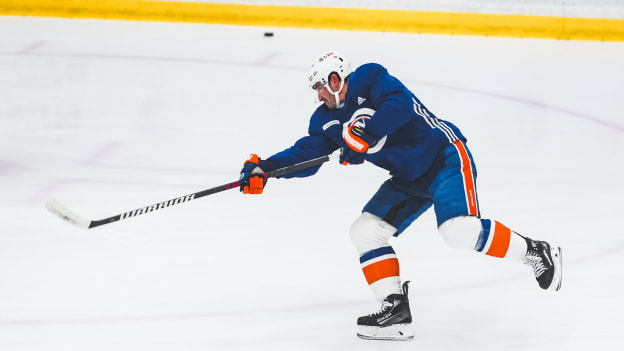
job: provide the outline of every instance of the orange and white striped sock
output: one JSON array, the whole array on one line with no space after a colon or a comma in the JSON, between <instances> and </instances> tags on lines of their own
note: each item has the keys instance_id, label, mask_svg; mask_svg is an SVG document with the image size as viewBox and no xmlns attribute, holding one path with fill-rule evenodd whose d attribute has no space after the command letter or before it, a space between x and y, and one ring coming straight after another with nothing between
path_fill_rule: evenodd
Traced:
<instances>
[{"instance_id":1,"label":"orange and white striped sock","mask_svg":"<svg viewBox=\"0 0 624 351\"><path fill-rule=\"evenodd\" d=\"M395 253L391 246L386 246L371 250L361 255L360 260L361 267L365 277L375 296L378 301L382 301L387 296L393 294L402 294L399 270L399 263Z\"/></svg>"},{"instance_id":2,"label":"orange and white striped sock","mask_svg":"<svg viewBox=\"0 0 624 351\"><path fill-rule=\"evenodd\" d=\"M527 246L526 240L518 234L512 231L507 227L499 222L487 219L481 219L482 226L483 228L479 236L475 250L490 256L514 260L520 260L526 256Z\"/></svg>"}]
</instances>

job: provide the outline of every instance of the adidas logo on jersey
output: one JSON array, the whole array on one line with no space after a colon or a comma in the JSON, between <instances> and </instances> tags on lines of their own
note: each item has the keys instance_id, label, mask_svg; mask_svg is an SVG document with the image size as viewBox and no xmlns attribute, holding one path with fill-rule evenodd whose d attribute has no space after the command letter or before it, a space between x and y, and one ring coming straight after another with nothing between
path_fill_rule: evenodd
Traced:
<instances>
[{"instance_id":1,"label":"adidas logo on jersey","mask_svg":"<svg viewBox=\"0 0 624 351\"><path fill-rule=\"evenodd\" d=\"M358 105L361 105L366 99L367 98L363 98L358 96Z\"/></svg>"}]
</instances>

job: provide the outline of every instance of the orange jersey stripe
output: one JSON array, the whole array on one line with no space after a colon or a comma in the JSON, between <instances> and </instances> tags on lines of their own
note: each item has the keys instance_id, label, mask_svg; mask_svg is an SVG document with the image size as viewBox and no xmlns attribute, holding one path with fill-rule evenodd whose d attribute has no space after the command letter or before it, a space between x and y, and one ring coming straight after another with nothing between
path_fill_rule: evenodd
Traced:
<instances>
[{"instance_id":1,"label":"orange jersey stripe","mask_svg":"<svg viewBox=\"0 0 624 351\"><path fill-rule=\"evenodd\" d=\"M506 254L509 248L511 235L511 230L502 224L494 220L495 226L493 234L492 242L489 249L486 253L488 255L501 258L505 257Z\"/></svg>"},{"instance_id":2,"label":"orange jersey stripe","mask_svg":"<svg viewBox=\"0 0 624 351\"><path fill-rule=\"evenodd\" d=\"M366 279L369 285L381 279L382 279L394 276L399 276L399 263L397 258L389 258L371 264L363 268L362 269Z\"/></svg>"},{"instance_id":3,"label":"orange jersey stripe","mask_svg":"<svg viewBox=\"0 0 624 351\"><path fill-rule=\"evenodd\" d=\"M462 165L461 170L463 177L464 187L466 194L466 199L469 211L469 215L476 216L478 215L478 212L476 198L476 192L475 188L474 181L470 159L463 143L461 140L456 140L454 144L459 152L461 160Z\"/></svg>"}]
</instances>

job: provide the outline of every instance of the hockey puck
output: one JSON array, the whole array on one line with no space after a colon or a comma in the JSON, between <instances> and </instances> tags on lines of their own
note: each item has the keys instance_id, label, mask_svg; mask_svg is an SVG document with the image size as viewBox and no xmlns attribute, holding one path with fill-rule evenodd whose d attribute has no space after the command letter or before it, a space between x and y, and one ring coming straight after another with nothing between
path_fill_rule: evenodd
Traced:
<instances>
[{"instance_id":1,"label":"hockey puck","mask_svg":"<svg viewBox=\"0 0 624 351\"><path fill-rule=\"evenodd\" d=\"M274 33L272 32L264 32L264 36L267 37L273 37L274 35Z\"/></svg>"}]
</instances>

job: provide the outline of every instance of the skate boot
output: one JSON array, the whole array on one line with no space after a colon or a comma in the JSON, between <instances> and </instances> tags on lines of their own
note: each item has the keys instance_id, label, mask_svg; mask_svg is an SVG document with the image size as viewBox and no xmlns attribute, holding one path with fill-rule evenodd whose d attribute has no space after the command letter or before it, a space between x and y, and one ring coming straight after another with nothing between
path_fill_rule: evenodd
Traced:
<instances>
[{"instance_id":1,"label":"skate boot","mask_svg":"<svg viewBox=\"0 0 624 351\"><path fill-rule=\"evenodd\" d=\"M382 301L381 311L365 316L359 317L357 321L357 334L360 338L376 340L412 340L414 335L410 325L412 321L408 297L408 280L402 285L403 294L391 294Z\"/></svg>"},{"instance_id":2,"label":"skate boot","mask_svg":"<svg viewBox=\"0 0 624 351\"><path fill-rule=\"evenodd\" d=\"M546 290L553 290L557 291L561 288L562 274L562 252L561 248L557 246L551 247L549 243L544 241L537 241L524 237L527 243L528 249L526 255L523 259L524 263L532 267L533 270L540 287Z\"/></svg>"}]
</instances>

